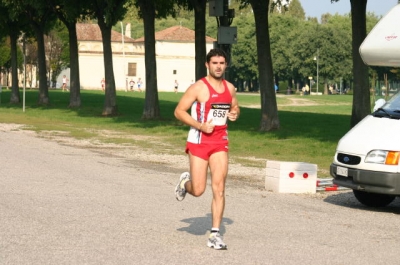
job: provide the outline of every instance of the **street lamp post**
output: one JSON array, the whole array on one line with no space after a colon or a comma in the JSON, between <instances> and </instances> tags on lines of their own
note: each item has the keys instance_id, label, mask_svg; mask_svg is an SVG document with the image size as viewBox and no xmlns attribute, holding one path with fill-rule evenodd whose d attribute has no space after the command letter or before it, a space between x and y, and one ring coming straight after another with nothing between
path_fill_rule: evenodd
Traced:
<instances>
[{"instance_id":1,"label":"street lamp post","mask_svg":"<svg viewBox=\"0 0 400 265\"><path fill-rule=\"evenodd\" d=\"M319 47L317 50L317 56L314 57L314 60L316 60L317 66L317 94L318 96L319 86Z\"/></svg>"},{"instance_id":2,"label":"street lamp post","mask_svg":"<svg viewBox=\"0 0 400 265\"><path fill-rule=\"evenodd\" d=\"M26 85L26 42L25 33L23 33L23 51L24 67L24 73L23 90L23 112L25 112L25 101Z\"/></svg>"},{"instance_id":3,"label":"street lamp post","mask_svg":"<svg viewBox=\"0 0 400 265\"><path fill-rule=\"evenodd\" d=\"M122 44L123 60L123 72L126 79L125 90L126 93L128 90L128 79L126 74L125 63L125 49L124 45L125 47L124 38L124 26L122 21L120 22L121 26L121 30Z\"/></svg>"}]
</instances>

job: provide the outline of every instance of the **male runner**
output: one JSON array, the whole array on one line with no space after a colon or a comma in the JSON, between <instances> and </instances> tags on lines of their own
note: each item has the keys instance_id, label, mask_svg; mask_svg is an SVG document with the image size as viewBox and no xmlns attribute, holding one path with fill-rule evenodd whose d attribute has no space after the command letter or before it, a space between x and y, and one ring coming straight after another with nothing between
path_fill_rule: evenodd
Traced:
<instances>
[{"instance_id":1,"label":"male runner","mask_svg":"<svg viewBox=\"0 0 400 265\"><path fill-rule=\"evenodd\" d=\"M220 49L212 49L207 55L206 64L209 74L190 86L184 94L176 107L174 114L177 119L190 126L186 147L186 151L189 155L190 169L190 173L186 172L181 175L179 182L175 189L176 198L180 201L184 199L186 192L196 197L201 196L206 189L208 168L210 168L211 178L211 183L213 195L211 208L212 216L212 229L206 246L216 249L227 249L227 245L223 241L219 231L220 226L223 216L225 204L225 185L228 169L228 144L227 119L235 122L240 112L237 100L234 86L222 78L227 66L227 57L224 51ZM191 107L191 115L187 112Z\"/></svg>"}]
</instances>

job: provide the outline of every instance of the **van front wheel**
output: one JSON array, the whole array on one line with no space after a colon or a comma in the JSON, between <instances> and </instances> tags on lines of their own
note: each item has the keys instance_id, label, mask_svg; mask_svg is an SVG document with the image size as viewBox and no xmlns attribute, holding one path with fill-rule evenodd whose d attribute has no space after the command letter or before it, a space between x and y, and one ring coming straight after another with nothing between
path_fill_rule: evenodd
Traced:
<instances>
[{"instance_id":1,"label":"van front wheel","mask_svg":"<svg viewBox=\"0 0 400 265\"><path fill-rule=\"evenodd\" d=\"M391 203L395 198L395 196L391 195L374 193L364 192L366 191L353 190L353 192L358 201L363 204L370 207L384 207Z\"/></svg>"}]
</instances>

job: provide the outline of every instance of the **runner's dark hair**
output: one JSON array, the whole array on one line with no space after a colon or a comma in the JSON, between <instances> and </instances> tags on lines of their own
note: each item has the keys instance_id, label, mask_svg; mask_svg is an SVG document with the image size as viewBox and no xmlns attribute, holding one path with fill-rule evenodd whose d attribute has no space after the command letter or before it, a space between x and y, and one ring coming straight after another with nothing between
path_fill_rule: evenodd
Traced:
<instances>
[{"instance_id":1,"label":"runner's dark hair","mask_svg":"<svg viewBox=\"0 0 400 265\"><path fill-rule=\"evenodd\" d=\"M211 49L208 53L206 59L207 63L209 63L211 58L212 57L217 56L221 56L225 58L225 61L227 61L227 55L224 50L223 50L219 48L213 48L215 49Z\"/></svg>"}]
</instances>

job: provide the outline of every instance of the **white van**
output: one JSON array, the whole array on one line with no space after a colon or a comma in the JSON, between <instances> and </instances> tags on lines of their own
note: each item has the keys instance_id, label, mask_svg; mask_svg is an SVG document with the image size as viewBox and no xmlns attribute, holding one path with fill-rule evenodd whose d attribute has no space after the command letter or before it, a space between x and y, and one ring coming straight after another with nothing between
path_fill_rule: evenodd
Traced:
<instances>
[{"instance_id":1,"label":"white van","mask_svg":"<svg viewBox=\"0 0 400 265\"><path fill-rule=\"evenodd\" d=\"M334 179L332 183L353 189L354 195L362 204L373 207L382 207L387 205L400 195L400 142L399 138L400 130L400 93L396 93L387 103L383 99L377 100L374 112L366 117L341 138L338 144L334 158L330 168L330 174ZM383 17L368 35L360 47L360 54L366 64L371 65L400 67L400 29L398 25L400 16L400 4L398 4Z\"/></svg>"}]
</instances>

